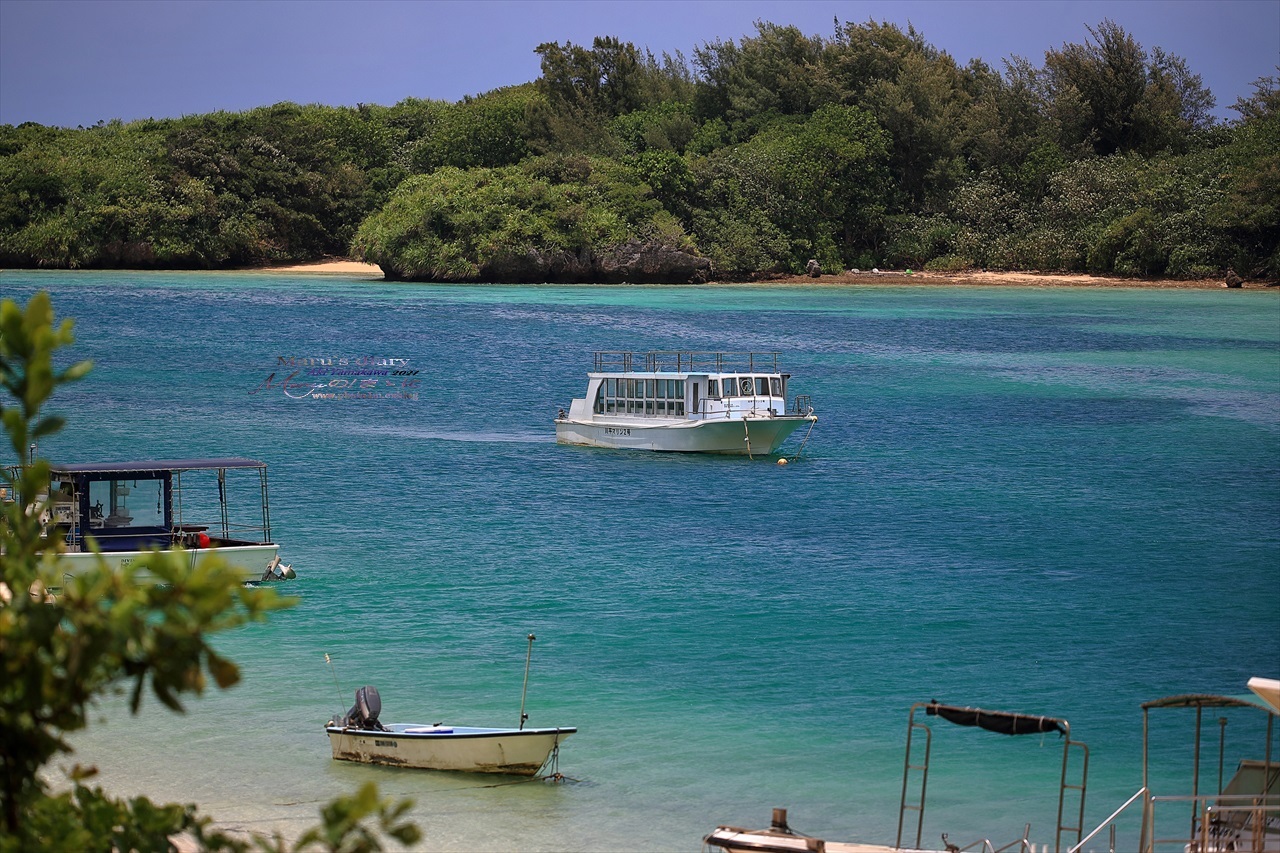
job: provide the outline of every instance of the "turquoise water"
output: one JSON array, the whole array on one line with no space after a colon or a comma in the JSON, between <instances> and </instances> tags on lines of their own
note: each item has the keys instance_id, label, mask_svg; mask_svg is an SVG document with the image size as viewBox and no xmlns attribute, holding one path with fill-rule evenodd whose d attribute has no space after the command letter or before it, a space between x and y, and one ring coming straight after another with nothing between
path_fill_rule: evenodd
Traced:
<instances>
[{"instance_id":1,"label":"turquoise water","mask_svg":"<svg viewBox=\"0 0 1280 853\"><path fill-rule=\"evenodd\" d=\"M195 702L182 719L151 706L136 720L114 708L75 742L115 791L193 802L234 827L291 833L314 822L317 804L370 778L387 794L412 797L428 850L693 850L716 824L766 825L771 806L787 806L794 827L833 838L891 842L896 834L907 711L915 701L937 701L1065 717L1092 750L1085 826L1092 828L1141 785L1141 702L1177 692L1244 693L1247 678L1280 672L1280 293L1253 291L894 287L436 287L315 276L10 272L0 275L0 293L20 300L47 288L60 315L76 317L76 357L94 359L95 371L57 398L70 426L41 449L60 462L246 454L269 462L274 536L299 573L297 609L219 640L246 675L237 689ZM604 349L780 350L795 393L810 393L821 421L795 464L558 447L553 415L583 390L593 351ZM531 726L577 725L561 756L564 786L333 763L321 726L365 682L379 687L387 721L517 724L528 633L536 633L527 705ZM1057 738L1012 739L955 729L936 733L924 839L1013 841L1030 820L1034 841L1052 841L1060 751ZM414 399L293 399L277 388L253 393L285 358L407 358L422 380ZM1178 740L1161 755L1171 765L1191 747Z\"/></svg>"}]
</instances>

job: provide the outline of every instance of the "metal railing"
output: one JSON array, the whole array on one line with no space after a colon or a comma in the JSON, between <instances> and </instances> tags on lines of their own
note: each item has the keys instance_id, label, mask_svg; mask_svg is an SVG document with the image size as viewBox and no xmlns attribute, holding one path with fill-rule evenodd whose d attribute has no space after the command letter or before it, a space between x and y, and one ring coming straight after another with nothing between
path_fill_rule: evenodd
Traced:
<instances>
[{"instance_id":1,"label":"metal railing","mask_svg":"<svg viewBox=\"0 0 1280 853\"><path fill-rule=\"evenodd\" d=\"M1280 849L1280 796L1251 794L1237 795L1218 794L1214 795L1149 796L1149 789L1142 787L1092 831L1069 849L1067 853L1083 853L1091 848L1086 847L1103 831L1109 830L1107 853L1116 853L1116 825L1121 815L1137 803L1142 803L1142 838L1138 846L1140 853L1153 853L1162 849L1184 853L1258 853ZM1196 816L1187 835L1157 837L1155 833L1156 806L1163 803L1193 804Z\"/></svg>"},{"instance_id":2,"label":"metal railing","mask_svg":"<svg viewBox=\"0 0 1280 853\"><path fill-rule=\"evenodd\" d=\"M751 373L779 373L778 352L658 351L637 352L629 351L597 351L594 355L594 372L642 372L646 373L669 372L701 372L718 373L740 371Z\"/></svg>"},{"instance_id":3,"label":"metal railing","mask_svg":"<svg viewBox=\"0 0 1280 853\"><path fill-rule=\"evenodd\" d=\"M1142 798L1145 804L1145 796L1148 792L1145 787L1139 789L1134 795L1091 832L1075 845L1069 848L1068 853L1078 853L1100 832L1104 829L1110 828L1109 852L1115 853L1116 849L1115 842L1115 822L1123 812L1127 810L1132 804Z\"/></svg>"},{"instance_id":4,"label":"metal railing","mask_svg":"<svg viewBox=\"0 0 1280 853\"><path fill-rule=\"evenodd\" d=\"M1029 841L1030 829L1029 823L1024 826L1023 837L998 848L988 838L982 838L963 846L956 845L950 841L947 833L942 834L943 843L946 850L958 853L966 853L971 850L977 850L981 853L1004 853L1016 847L1022 853L1034 853L1034 845Z\"/></svg>"},{"instance_id":5,"label":"metal railing","mask_svg":"<svg viewBox=\"0 0 1280 853\"><path fill-rule=\"evenodd\" d=\"M1163 845L1173 846L1187 853L1260 853L1277 850L1280 845L1280 794L1213 794L1209 795L1162 796L1151 797L1145 815L1144 834L1148 841L1143 853L1153 853ZM1192 803L1198 817L1192 821L1189 836L1156 837L1155 832L1156 806L1162 803Z\"/></svg>"}]
</instances>

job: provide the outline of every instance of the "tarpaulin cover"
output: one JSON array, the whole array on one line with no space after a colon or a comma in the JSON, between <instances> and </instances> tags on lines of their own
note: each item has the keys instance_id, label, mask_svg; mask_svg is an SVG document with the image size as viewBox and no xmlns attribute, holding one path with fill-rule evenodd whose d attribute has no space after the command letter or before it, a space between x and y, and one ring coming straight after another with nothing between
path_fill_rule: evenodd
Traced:
<instances>
[{"instance_id":1,"label":"tarpaulin cover","mask_svg":"<svg viewBox=\"0 0 1280 853\"><path fill-rule=\"evenodd\" d=\"M1056 731L1065 734L1061 721L1051 717L1039 716L944 705L935 702L926 706L926 713L931 716L939 716L955 724L966 726L975 726L994 732L1009 735L1036 734Z\"/></svg>"}]
</instances>

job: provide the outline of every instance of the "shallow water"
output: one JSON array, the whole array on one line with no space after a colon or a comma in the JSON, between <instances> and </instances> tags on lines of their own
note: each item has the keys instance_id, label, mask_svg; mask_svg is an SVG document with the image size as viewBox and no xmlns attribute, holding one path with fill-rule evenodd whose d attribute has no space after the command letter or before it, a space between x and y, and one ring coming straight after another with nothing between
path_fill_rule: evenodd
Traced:
<instances>
[{"instance_id":1,"label":"shallow water","mask_svg":"<svg viewBox=\"0 0 1280 853\"><path fill-rule=\"evenodd\" d=\"M271 275L3 272L0 293L20 300L47 288L59 315L76 317L75 357L95 360L94 372L57 398L70 426L41 450L59 462L247 454L270 464L274 536L298 571L296 609L219 639L246 677L238 688L194 702L184 718L151 706L136 720L112 705L105 722L76 737L78 760L96 763L112 790L196 803L230 826L291 833L314 822L319 802L374 779L385 794L412 797L428 850L694 850L716 824L766 825L771 806L787 806L794 826L836 839L895 840L908 708L927 700L1064 717L1092 750L1085 827L1092 828L1141 785L1141 701L1179 692L1243 693L1250 675L1277 676L1280 645L1280 299L1270 292L940 287L447 287ZM595 349L780 350L795 393L811 394L821 421L795 464L558 447L551 417L583 388ZM536 633L527 705L531 726L577 725L560 758L564 786L334 763L320 726L365 682L379 687L387 721L517 724L528 633ZM1056 737L1010 739L956 728L937 732L923 839L1012 841L1030 820L1034 841L1052 841L1061 750ZM414 399L298 399L260 386L285 358L406 358L423 379ZM1191 749L1179 728L1156 758L1171 768Z\"/></svg>"}]
</instances>

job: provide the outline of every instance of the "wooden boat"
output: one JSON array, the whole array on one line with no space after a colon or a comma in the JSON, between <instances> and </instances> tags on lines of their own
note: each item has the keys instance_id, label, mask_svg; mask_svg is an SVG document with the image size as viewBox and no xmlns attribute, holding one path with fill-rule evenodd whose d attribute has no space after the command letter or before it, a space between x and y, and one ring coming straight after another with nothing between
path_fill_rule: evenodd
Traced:
<instances>
[{"instance_id":1,"label":"wooden boat","mask_svg":"<svg viewBox=\"0 0 1280 853\"><path fill-rule=\"evenodd\" d=\"M1083 823L1088 761L1088 746L1072 739L1066 719L929 703L913 704L909 716L897 837L892 845L851 841L832 841L797 833L787 825L786 809L775 809L768 829L754 830L722 825L702 839L706 849L728 853L954 853L971 850L983 853L1016 850L1022 853L1035 849L1030 837L1030 823L1025 826L1022 837L999 847L986 837L964 844L953 844L946 833L942 834L942 846L922 847L922 836L930 754L933 734L930 725L916 720L917 711L923 709L926 717L936 717L961 726L974 726L1008 736L1057 732L1062 736L1062 765L1058 795L1058 820L1052 848L1056 853L1065 853L1072 836L1078 841ZM907 821L908 813L915 813L914 840L908 841L912 830ZM1068 812L1068 798L1078 798L1078 811Z\"/></svg>"},{"instance_id":2,"label":"wooden boat","mask_svg":"<svg viewBox=\"0 0 1280 853\"><path fill-rule=\"evenodd\" d=\"M76 464L51 464L48 492L37 497L47 508L41 517L44 524L61 535L63 546L57 562L65 578L104 563L114 569L127 566L154 550L180 552L193 568L214 554L242 572L244 582L292 579L296 572L280 561L279 548L272 538L265 462L244 458L216 458Z\"/></svg>"},{"instance_id":3,"label":"wooden boat","mask_svg":"<svg viewBox=\"0 0 1280 853\"><path fill-rule=\"evenodd\" d=\"M365 686L356 690L356 703L343 718L330 721L326 726L334 759L421 769L536 776L547 764L556 762L560 744L577 731L574 727L532 728L520 728L496 728L435 724L382 724L378 719L381 709L380 697L375 687Z\"/></svg>"},{"instance_id":4,"label":"wooden boat","mask_svg":"<svg viewBox=\"0 0 1280 853\"><path fill-rule=\"evenodd\" d=\"M617 351L595 353L595 370L589 373L586 396L572 401L567 413L563 409L555 420L557 443L607 448L754 456L773 454L797 428L808 423L811 429L817 419L807 395L796 396L790 409L786 408L790 375L779 371L778 353L670 352L637 353Z\"/></svg>"},{"instance_id":5,"label":"wooden boat","mask_svg":"<svg viewBox=\"0 0 1280 853\"><path fill-rule=\"evenodd\" d=\"M1114 834L1117 821L1130 809L1141 808L1141 831L1135 852L1176 851L1180 853L1280 853L1280 758L1274 751L1275 728L1280 719L1280 680L1253 678L1247 684L1258 698L1205 694L1172 695L1143 703L1143 774L1141 787L1071 851L1075 853L1110 829L1110 849L1115 849ZM1170 781L1170 767L1153 774L1151 764L1151 711L1194 711L1194 725L1189 727L1191 751L1183 769L1188 771L1183 784ZM1239 759L1233 775L1224 782L1227 743L1235 743L1251 730L1266 732L1253 748L1253 757ZM1204 750L1207 725L1218 728L1217 750ZM1265 715L1265 726L1259 725L1259 710ZM1171 731L1167 723L1158 729L1162 734Z\"/></svg>"}]
</instances>

